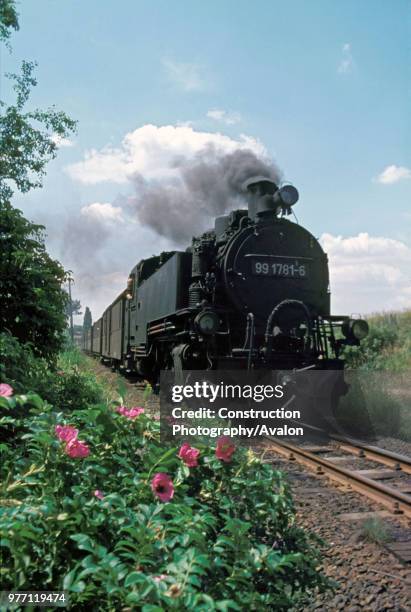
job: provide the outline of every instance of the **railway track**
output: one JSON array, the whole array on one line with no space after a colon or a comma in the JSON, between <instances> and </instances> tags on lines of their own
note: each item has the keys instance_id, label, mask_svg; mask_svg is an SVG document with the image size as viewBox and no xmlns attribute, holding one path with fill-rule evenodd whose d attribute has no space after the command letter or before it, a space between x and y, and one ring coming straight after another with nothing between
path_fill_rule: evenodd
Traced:
<instances>
[{"instance_id":1,"label":"railway track","mask_svg":"<svg viewBox=\"0 0 411 612\"><path fill-rule=\"evenodd\" d=\"M334 436L329 441L337 441L337 448L326 446L310 446L304 447L290 442L286 442L270 436L265 436L270 443L269 449L285 457L291 461L297 461L320 475L325 475L331 480L344 485L349 485L351 489L383 505L393 513L411 518L411 482L409 488L406 484L405 490L384 484L380 480L388 477L393 479L396 474L411 474L411 459L405 456L396 454L377 447L365 445L359 442ZM391 474L386 470L362 470L343 467L340 463L351 458L363 458L391 468ZM342 451L347 455L326 457L322 455Z\"/></svg>"},{"instance_id":2,"label":"railway track","mask_svg":"<svg viewBox=\"0 0 411 612\"><path fill-rule=\"evenodd\" d=\"M411 458L407 457L407 456L396 453L371 445L367 445L357 441L336 436L331 436L332 439L339 443L339 448L361 458L365 458L387 466L407 474L411 474Z\"/></svg>"}]
</instances>

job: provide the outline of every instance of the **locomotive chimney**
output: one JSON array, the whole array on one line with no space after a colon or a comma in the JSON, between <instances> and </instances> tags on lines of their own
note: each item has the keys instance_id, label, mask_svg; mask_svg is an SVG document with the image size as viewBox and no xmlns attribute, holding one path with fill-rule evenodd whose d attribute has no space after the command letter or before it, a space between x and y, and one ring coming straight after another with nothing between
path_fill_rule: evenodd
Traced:
<instances>
[{"instance_id":1,"label":"locomotive chimney","mask_svg":"<svg viewBox=\"0 0 411 612\"><path fill-rule=\"evenodd\" d=\"M259 217L274 213L277 207L274 201L273 196L278 187L271 179L263 176L257 176L247 180L244 185L244 189L248 195L248 215L252 220L256 220Z\"/></svg>"},{"instance_id":2,"label":"locomotive chimney","mask_svg":"<svg viewBox=\"0 0 411 612\"><path fill-rule=\"evenodd\" d=\"M285 214L290 214L291 208L298 200L298 192L296 188L291 185L286 185L280 188L274 181L267 177L261 176L257 176L249 179L244 183L243 188L248 194L248 216L254 221L267 216L278 215L281 211Z\"/></svg>"}]
</instances>

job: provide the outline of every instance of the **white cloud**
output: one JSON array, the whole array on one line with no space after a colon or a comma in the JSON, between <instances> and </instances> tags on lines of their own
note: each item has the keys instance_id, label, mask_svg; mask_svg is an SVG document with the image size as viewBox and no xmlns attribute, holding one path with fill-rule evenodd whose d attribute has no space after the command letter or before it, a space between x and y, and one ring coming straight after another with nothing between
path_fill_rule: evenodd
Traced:
<instances>
[{"instance_id":1,"label":"white cloud","mask_svg":"<svg viewBox=\"0 0 411 612\"><path fill-rule=\"evenodd\" d=\"M195 122L193 120L189 120L181 121L183 120L178 120L176 123L176 127L193 127Z\"/></svg>"},{"instance_id":2,"label":"white cloud","mask_svg":"<svg viewBox=\"0 0 411 612\"><path fill-rule=\"evenodd\" d=\"M398 182L402 180L411 178L411 169L403 166L390 165L385 168L378 176L376 180L380 183L385 184L392 184Z\"/></svg>"},{"instance_id":3,"label":"white cloud","mask_svg":"<svg viewBox=\"0 0 411 612\"><path fill-rule=\"evenodd\" d=\"M206 81L199 75L199 68L197 65L190 63L184 63L175 61L165 57L162 62L168 77L173 83L185 91L189 92L192 91L200 91L206 88Z\"/></svg>"},{"instance_id":4,"label":"white cloud","mask_svg":"<svg viewBox=\"0 0 411 612\"><path fill-rule=\"evenodd\" d=\"M100 221L107 222L124 222L122 211L121 207L114 206L110 203L100 203L96 202L88 205L81 208L80 213L83 216Z\"/></svg>"},{"instance_id":5,"label":"white cloud","mask_svg":"<svg viewBox=\"0 0 411 612\"><path fill-rule=\"evenodd\" d=\"M241 135L238 139L234 139L220 133L204 132L196 131L189 125L178 125L158 126L147 124L125 135L120 147L107 146L100 150L93 149L86 152L84 160L66 167L67 172L73 179L86 184L96 184L102 182L110 182L122 184L127 183L134 173L142 174L146 180L154 179L171 178L176 175L175 160L179 157L191 158L208 147L214 147L217 153L225 154L241 149L250 149L259 157L266 156L267 152L261 142L250 136Z\"/></svg>"},{"instance_id":6,"label":"white cloud","mask_svg":"<svg viewBox=\"0 0 411 612\"><path fill-rule=\"evenodd\" d=\"M241 115L237 112L227 111L220 109L212 109L207 112L206 116L214 120L221 122L227 125L232 125L241 122Z\"/></svg>"},{"instance_id":7,"label":"white cloud","mask_svg":"<svg viewBox=\"0 0 411 612\"><path fill-rule=\"evenodd\" d=\"M328 234L323 234L320 241L329 257L332 300L332 310L334 314L368 313L384 310L393 310L411 306L411 248L401 241L382 237L373 237L366 233L361 233L356 236L345 238Z\"/></svg>"},{"instance_id":8,"label":"white cloud","mask_svg":"<svg viewBox=\"0 0 411 612\"><path fill-rule=\"evenodd\" d=\"M345 43L342 47L342 53L340 61L338 68L338 72L341 73L346 74L351 72L354 66L354 61L351 49L351 43Z\"/></svg>"},{"instance_id":9,"label":"white cloud","mask_svg":"<svg viewBox=\"0 0 411 612\"><path fill-rule=\"evenodd\" d=\"M125 290L127 278L127 267L122 268L117 265L114 270L106 272L100 272L100 270L78 271L73 267L75 283L73 289L73 295L80 299L83 313L87 305L92 311L93 322L97 321L107 307L121 291ZM76 323L82 324L83 317L82 315L77 318Z\"/></svg>"},{"instance_id":10,"label":"white cloud","mask_svg":"<svg viewBox=\"0 0 411 612\"><path fill-rule=\"evenodd\" d=\"M65 138L56 133L53 133L50 138L54 143L57 147L61 148L66 147L70 147L74 146L74 142L67 138Z\"/></svg>"}]
</instances>

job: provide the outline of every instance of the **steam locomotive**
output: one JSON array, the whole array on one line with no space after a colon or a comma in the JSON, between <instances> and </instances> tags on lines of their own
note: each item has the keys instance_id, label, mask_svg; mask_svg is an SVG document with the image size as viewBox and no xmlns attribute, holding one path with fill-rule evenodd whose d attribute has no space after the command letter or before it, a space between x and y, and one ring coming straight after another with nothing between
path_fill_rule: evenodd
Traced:
<instances>
[{"instance_id":1,"label":"steam locomotive","mask_svg":"<svg viewBox=\"0 0 411 612\"><path fill-rule=\"evenodd\" d=\"M84 335L84 351L102 358L103 362L128 374L138 375L155 385L161 370L307 369L328 370L342 370L344 365L341 355L343 345L358 345L369 331L366 321L345 316L331 316L328 259L320 244L306 229L288 219L299 196L296 188L291 185L279 186L269 178L259 175L248 180L244 186L249 208L236 210L215 219L214 228L193 239L191 246L184 251L165 252L141 261L132 269L125 289L104 312L102 316Z\"/></svg>"}]
</instances>

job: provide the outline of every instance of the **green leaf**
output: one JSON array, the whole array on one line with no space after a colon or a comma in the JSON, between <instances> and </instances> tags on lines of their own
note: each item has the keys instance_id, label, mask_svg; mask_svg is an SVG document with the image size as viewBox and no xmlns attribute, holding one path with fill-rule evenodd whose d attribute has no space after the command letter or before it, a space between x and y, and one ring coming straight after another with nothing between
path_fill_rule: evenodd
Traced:
<instances>
[{"instance_id":1,"label":"green leaf","mask_svg":"<svg viewBox=\"0 0 411 612\"><path fill-rule=\"evenodd\" d=\"M140 572L131 572L127 577L124 584L126 588L135 584L141 584L147 582L147 577L143 574Z\"/></svg>"}]
</instances>

